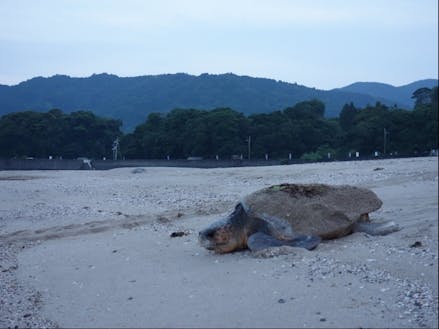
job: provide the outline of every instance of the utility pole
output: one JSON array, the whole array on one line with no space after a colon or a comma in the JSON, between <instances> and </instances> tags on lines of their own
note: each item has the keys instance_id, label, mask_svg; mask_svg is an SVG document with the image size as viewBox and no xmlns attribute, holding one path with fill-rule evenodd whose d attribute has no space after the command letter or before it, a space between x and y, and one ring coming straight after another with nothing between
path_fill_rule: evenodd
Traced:
<instances>
[{"instance_id":1,"label":"utility pole","mask_svg":"<svg viewBox=\"0 0 439 329\"><path fill-rule=\"evenodd\" d=\"M113 160L117 160L119 145L119 138L117 137L115 141L114 140L112 148L113 154Z\"/></svg>"},{"instance_id":2,"label":"utility pole","mask_svg":"<svg viewBox=\"0 0 439 329\"><path fill-rule=\"evenodd\" d=\"M384 140L383 151L383 155L387 154L386 153L386 145L388 132L387 132L386 128L383 128Z\"/></svg>"},{"instance_id":3,"label":"utility pole","mask_svg":"<svg viewBox=\"0 0 439 329\"><path fill-rule=\"evenodd\" d=\"M251 158L251 136L248 136L247 143L248 141L248 160L252 159Z\"/></svg>"}]
</instances>

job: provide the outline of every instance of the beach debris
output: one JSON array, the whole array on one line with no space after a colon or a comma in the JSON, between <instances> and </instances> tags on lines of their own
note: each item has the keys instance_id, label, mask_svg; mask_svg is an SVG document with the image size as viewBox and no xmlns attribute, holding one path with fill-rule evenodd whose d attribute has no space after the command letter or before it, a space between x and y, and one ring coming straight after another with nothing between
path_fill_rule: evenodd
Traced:
<instances>
[{"instance_id":1,"label":"beach debris","mask_svg":"<svg viewBox=\"0 0 439 329\"><path fill-rule=\"evenodd\" d=\"M409 246L412 248L418 248L424 246L421 244L423 243L419 241L415 241L414 243Z\"/></svg>"},{"instance_id":2,"label":"beach debris","mask_svg":"<svg viewBox=\"0 0 439 329\"><path fill-rule=\"evenodd\" d=\"M137 174L146 172L146 169L144 168L136 168L130 171L132 172L130 173Z\"/></svg>"},{"instance_id":3,"label":"beach debris","mask_svg":"<svg viewBox=\"0 0 439 329\"><path fill-rule=\"evenodd\" d=\"M172 232L170 235L171 238L180 237L190 234L188 232L182 231L175 231L177 232Z\"/></svg>"},{"instance_id":4,"label":"beach debris","mask_svg":"<svg viewBox=\"0 0 439 329\"><path fill-rule=\"evenodd\" d=\"M160 215L157 217L157 221L159 221L161 223L168 223L170 221L169 218L165 217L167 216Z\"/></svg>"},{"instance_id":5,"label":"beach debris","mask_svg":"<svg viewBox=\"0 0 439 329\"><path fill-rule=\"evenodd\" d=\"M14 266L10 266L9 268L2 269L1 272L7 272L11 271L16 270L18 269L18 265L12 265Z\"/></svg>"}]
</instances>

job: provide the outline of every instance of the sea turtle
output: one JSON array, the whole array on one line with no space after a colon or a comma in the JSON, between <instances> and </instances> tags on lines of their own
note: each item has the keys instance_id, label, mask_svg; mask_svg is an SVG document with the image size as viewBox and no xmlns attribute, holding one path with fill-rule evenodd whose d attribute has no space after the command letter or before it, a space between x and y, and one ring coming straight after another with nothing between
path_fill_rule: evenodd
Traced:
<instances>
[{"instance_id":1,"label":"sea turtle","mask_svg":"<svg viewBox=\"0 0 439 329\"><path fill-rule=\"evenodd\" d=\"M380 208L383 202L369 189L346 185L304 184L281 184L268 187L250 194L237 204L233 212L228 216L214 223L199 233L199 241L202 246L219 253L225 253L247 248L256 251L270 247L279 246L285 246L303 247L309 250L314 249L322 239L331 239L344 236L354 231L362 231L372 235L384 235L400 229L394 222L370 223L368 214Z\"/></svg>"}]
</instances>

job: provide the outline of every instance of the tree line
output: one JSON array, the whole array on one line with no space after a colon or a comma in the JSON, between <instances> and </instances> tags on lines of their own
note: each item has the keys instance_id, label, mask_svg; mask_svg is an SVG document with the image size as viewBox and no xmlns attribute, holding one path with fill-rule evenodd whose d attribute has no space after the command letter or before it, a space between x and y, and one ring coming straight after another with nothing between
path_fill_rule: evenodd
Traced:
<instances>
[{"instance_id":1,"label":"tree line","mask_svg":"<svg viewBox=\"0 0 439 329\"><path fill-rule=\"evenodd\" d=\"M283 110L269 113L246 115L229 108L220 108L212 110L188 109L175 109L167 113L150 113L145 122L137 126L132 133L123 134L120 129L122 124L120 120L108 119L96 116L92 112L80 111L66 114L57 109L44 113L28 111L7 114L0 118L0 157L32 156L36 157L61 156L65 158L84 156L92 158L111 158L114 139L120 138L120 156L127 159L160 159L167 158L178 159L194 157L230 159L231 155L255 158L267 157L276 159L299 158L307 160L322 160L330 154L332 158L345 158L349 152L357 152L365 156L372 156L375 152L390 154L410 155L419 154L438 148L438 87L418 89L412 96L416 101L415 108L410 111L377 103L363 108L358 108L352 103L344 105L338 118L325 118L325 104L317 99L302 102Z\"/></svg>"},{"instance_id":2,"label":"tree line","mask_svg":"<svg viewBox=\"0 0 439 329\"><path fill-rule=\"evenodd\" d=\"M40 112L28 111L6 114L0 118L0 157L6 158L30 156L41 158L53 157L72 158L83 157L100 158L111 154L112 144L115 138L122 135L120 129L122 121L99 117L88 111L78 111L67 114L58 109L54 109L44 113Z\"/></svg>"}]
</instances>

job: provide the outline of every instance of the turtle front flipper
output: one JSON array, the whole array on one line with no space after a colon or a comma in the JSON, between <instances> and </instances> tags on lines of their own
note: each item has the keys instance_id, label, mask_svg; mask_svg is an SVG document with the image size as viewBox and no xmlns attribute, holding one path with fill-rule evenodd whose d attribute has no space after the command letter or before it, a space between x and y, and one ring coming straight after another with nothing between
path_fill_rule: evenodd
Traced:
<instances>
[{"instance_id":1,"label":"turtle front flipper","mask_svg":"<svg viewBox=\"0 0 439 329\"><path fill-rule=\"evenodd\" d=\"M310 236L302 235L298 236L293 239L285 240L281 240L267 234L259 232L257 232L249 236L247 243L248 247L252 251L257 251L268 248L273 247L287 246L296 247L301 247L310 250L314 249L321 241L320 237L316 236Z\"/></svg>"}]
</instances>

